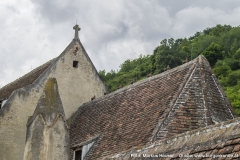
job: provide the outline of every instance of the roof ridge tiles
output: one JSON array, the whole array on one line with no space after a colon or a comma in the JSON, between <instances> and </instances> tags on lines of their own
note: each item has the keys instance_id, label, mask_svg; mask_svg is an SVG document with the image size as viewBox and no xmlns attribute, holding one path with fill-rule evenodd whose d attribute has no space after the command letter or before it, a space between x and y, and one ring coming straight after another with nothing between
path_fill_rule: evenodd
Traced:
<instances>
[{"instance_id":1,"label":"roof ridge tiles","mask_svg":"<svg viewBox=\"0 0 240 160\"><path fill-rule=\"evenodd\" d=\"M58 60L78 41L74 39L70 42L70 43L63 51L60 55L48 61L41 65L17 79L7 84L1 88L0 89L0 100L9 98L14 91L21 88L25 87L36 82L47 69ZM27 76L33 76L33 80L32 78L29 82L29 80L26 80L24 79L27 78L29 77ZM42 71L41 72L35 75L34 73L37 73L38 71ZM44 70L42 70L46 67L48 67ZM23 81L23 85L22 83L21 85L22 82ZM16 86L17 85L19 86Z\"/></svg>"},{"instance_id":2,"label":"roof ridge tiles","mask_svg":"<svg viewBox=\"0 0 240 160\"><path fill-rule=\"evenodd\" d=\"M204 116L205 114L205 109L203 105L202 87L201 82L202 78L199 72L202 70L200 66L204 66L203 71L206 77L207 89L210 95L215 95L209 97L208 102L216 118L216 123L233 119L228 112L222 111L218 113L217 107L223 104L211 102L220 94L215 85L211 88L213 81L211 78L211 69L205 58L202 55L187 63L162 73L127 86L116 91L88 102L82 104L72 116L68 120L70 125L71 145L73 146L88 140L91 137L97 134L102 134L103 137L96 147L94 145L94 150L89 152L88 157L90 159L102 158L108 155L115 155L115 153L123 153L129 149L138 150L144 146L149 147L153 142L152 138L154 134L154 130L161 124L165 123L155 141L164 140L188 131L196 130L196 134L200 134L205 139L210 139L203 135L202 132L208 134L212 133L212 127L203 132L200 128L207 126ZM191 134L186 134L178 140L175 136L176 146L197 142L197 136L191 137ZM171 139L168 139L167 147L171 147ZM219 102L224 103L225 99L220 98ZM223 128L223 134L228 134L225 128ZM166 121L164 122L169 111L171 112ZM178 99L175 106L174 99ZM189 142L186 140L192 138ZM153 151L156 148L148 150ZM213 129L214 133L218 132ZM171 111L173 105L174 109Z\"/></svg>"},{"instance_id":3,"label":"roof ridge tiles","mask_svg":"<svg viewBox=\"0 0 240 160\"><path fill-rule=\"evenodd\" d=\"M191 154L194 153L198 153L193 151L197 149L198 148L193 148L197 146L199 147L203 147L205 146L205 149L203 148L200 151L208 150L205 145L210 144L214 144L218 143L218 140L221 139L221 142L226 141L237 138L240 136L240 132L235 131L240 129L239 123L240 121L240 117L212 125L211 125L201 128L189 131L179 134L175 135L171 137L160 140L158 140L152 143L144 145L142 148L134 149L134 147L117 154L113 154L102 158L107 160L110 158L127 158L131 152L131 154L134 154L138 155L141 154L151 154L164 154L168 155L173 154L173 155L177 154L174 152L178 151L178 153L182 153L184 151L191 149ZM212 139L209 137L210 141L207 139L202 140L198 141L198 140L193 141L192 137L201 135L209 136L205 133L212 132L210 131L214 132L212 134L216 133L220 130L218 129L230 128L231 126L231 129L223 134L224 135L219 134L217 135ZM187 138L191 138L186 141L186 143L182 142ZM235 133L230 136L228 135L232 133ZM181 141L177 144L175 144L179 141ZM193 144L188 144L191 143Z\"/></svg>"},{"instance_id":4,"label":"roof ridge tiles","mask_svg":"<svg viewBox=\"0 0 240 160\"><path fill-rule=\"evenodd\" d=\"M159 74L147 78L134 83L126 86L108 94L102 96L90 101L82 103L79 107L76 112L72 114L68 120L73 121L74 118L72 118L77 116L79 111L85 106L87 106L95 103L106 99L110 97L114 97L115 96L123 93L129 90L131 90L137 87L138 86L142 85L149 82L149 81L153 81L153 80L161 78L161 79L173 72L175 71L179 72L185 69L185 67L189 66L190 65L195 65L198 61L198 59L199 57L196 58L186 63L171 69L163 72Z\"/></svg>"},{"instance_id":5,"label":"roof ridge tiles","mask_svg":"<svg viewBox=\"0 0 240 160\"><path fill-rule=\"evenodd\" d=\"M151 77L149 77L145 79L143 79L132 84L126 86L110 93L94 99L90 101L82 103L76 111L76 112L73 113L68 120L70 120L72 122L74 118L72 117L76 117L81 109L81 108L85 106L90 105L96 102L101 101L110 97L114 97L116 95L121 94L136 87L137 86L142 85L148 82L159 78L163 78L169 74L175 71L179 71L183 70L186 66L191 65L196 65L194 64L199 63L199 57L204 57L206 61L207 61L205 57L201 55L199 55L199 56L192 60L188 62L176 67L158 74Z\"/></svg>"},{"instance_id":6,"label":"roof ridge tiles","mask_svg":"<svg viewBox=\"0 0 240 160\"><path fill-rule=\"evenodd\" d=\"M146 83L153 80L160 78L162 78L175 71L180 71L184 69L184 67L185 67L192 64L192 65L196 63L196 61L198 58L197 56L197 58L184 64L171 69L158 74L151 77L149 77L145 79L143 79L132 84L126 86L110 93L102 96L103 97L99 97L91 101L83 103L81 106L84 104L86 104L101 100L101 99L105 99L106 97L110 97L115 95L123 93L125 91L135 88L135 87Z\"/></svg>"},{"instance_id":7,"label":"roof ridge tiles","mask_svg":"<svg viewBox=\"0 0 240 160\"><path fill-rule=\"evenodd\" d=\"M187 84L190 78L194 72L196 68L196 66L198 65L194 64L193 65L189 72L188 73L187 75L186 73L185 79L181 85L179 90L178 93L177 93L175 98L173 98L172 105L170 105L170 108L168 112L165 116L164 119L161 123L162 124L157 124L155 131L153 132L153 136L151 141L153 142L156 141L156 140L158 133L161 129L165 123L165 122L169 116L171 112L173 109L173 108L176 104L177 100L181 94L184 88Z\"/></svg>"},{"instance_id":8,"label":"roof ridge tiles","mask_svg":"<svg viewBox=\"0 0 240 160\"><path fill-rule=\"evenodd\" d=\"M206 63L206 59L203 59L203 57L202 55L199 59L200 68L200 72L199 72L201 76L200 75L201 79L201 87L203 95L204 103L203 108L204 106L205 112L205 117L204 115L205 120L205 124L207 125L210 124L214 124L211 116L207 116L211 114L210 113L208 103L205 102L207 102L207 98L206 83L206 79L205 74L203 70L204 69L203 62L205 60Z\"/></svg>"},{"instance_id":9,"label":"roof ridge tiles","mask_svg":"<svg viewBox=\"0 0 240 160\"><path fill-rule=\"evenodd\" d=\"M33 83L35 80L32 82L24 82L25 79L32 75L34 76L34 74L40 71L45 68L50 66L54 61L57 58L54 58L41 65L29 72L22 76L7 84L1 88L0 89L0 99L5 99L9 98L9 97L14 90L21 88ZM44 71L39 74L37 78L43 73L46 69ZM21 83L19 82L24 83L24 86L18 83ZM12 86L16 86L11 89L9 89L9 87L11 88ZM6 93L7 92L9 93Z\"/></svg>"}]
</instances>

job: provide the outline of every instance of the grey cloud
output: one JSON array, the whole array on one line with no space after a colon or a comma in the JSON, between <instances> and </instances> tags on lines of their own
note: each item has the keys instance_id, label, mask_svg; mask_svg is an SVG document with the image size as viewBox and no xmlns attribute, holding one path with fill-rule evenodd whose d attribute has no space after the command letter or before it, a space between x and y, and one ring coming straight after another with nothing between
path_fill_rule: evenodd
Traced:
<instances>
[{"instance_id":1,"label":"grey cloud","mask_svg":"<svg viewBox=\"0 0 240 160\"><path fill-rule=\"evenodd\" d=\"M176 38L184 38L192 35L197 31L201 31L207 27L211 27L219 23L224 23L234 25L239 21L237 19L240 15L240 9L236 8L240 2L236 0L230 0L226 1L222 0L215 1L211 0L200 0L202 1L184 0L179 1L173 0L141 0L133 0L129 1L125 0L108 0L104 1L94 0L75 0L70 2L57 0L53 1L43 0L26 0L23 5L19 2L4 7L0 6L0 28L1 26L0 35L0 55L5 58L0 60L1 78L0 83L6 83L17 78L30 70L31 66L34 68L43 63L59 55L73 38L74 32L72 28L75 23L76 17L81 28L80 34L80 38L84 46L92 60L98 70L106 69L108 72L112 69L117 69L124 60L136 58L141 54L150 54L162 39L171 37ZM8 17L3 15L9 15Z\"/></svg>"},{"instance_id":2,"label":"grey cloud","mask_svg":"<svg viewBox=\"0 0 240 160\"><path fill-rule=\"evenodd\" d=\"M44 19L49 21L51 24L62 23L68 21L70 20L68 19L75 19L75 13L77 13L77 6L74 5L74 3L67 3L63 1L59 1L55 0L54 1L44 0L31 0L36 6L37 10L36 10Z\"/></svg>"},{"instance_id":3,"label":"grey cloud","mask_svg":"<svg viewBox=\"0 0 240 160\"><path fill-rule=\"evenodd\" d=\"M167 8L171 16L174 17L176 13L186 8L191 7L209 7L213 9L218 9L226 11L231 11L236 7L240 5L240 1L238 0L201 0L183 0L179 1L173 0L159 0L157 1L156 1L159 5L164 6Z\"/></svg>"}]
</instances>

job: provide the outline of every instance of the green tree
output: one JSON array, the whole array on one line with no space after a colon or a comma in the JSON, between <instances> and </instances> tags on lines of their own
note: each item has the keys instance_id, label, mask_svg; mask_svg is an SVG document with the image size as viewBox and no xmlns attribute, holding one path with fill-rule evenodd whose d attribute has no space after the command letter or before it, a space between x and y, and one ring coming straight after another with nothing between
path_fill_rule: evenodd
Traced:
<instances>
[{"instance_id":1,"label":"green tree","mask_svg":"<svg viewBox=\"0 0 240 160\"><path fill-rule=\"evenodd\" d=\"M227 87L225 90L225 92L228 98L231 103L232 107L234 108L235 112L239 117L240 115L240 81L238 81L237 85L232 87Z\"/></svg>"},{"instance_id":2,"label":"green tree","mask_svg":"<svg viewBox=\"0 0 240 160\"><path fill-rule=\"evenodd\" d=\"M106 76L105 78L106 71L105 70L101 70L98 72L101 79L105 82L106 80Z\"/></svg>"},{"instance_id":3,"label":"green tree","mask_svg":"<svg viewBox=\"0 0 240 160\"><path fill-rule=\"evenodd\" d=\"M208 60L211 66L212 66L218 61L216 60L221 60L223 57L223 53L222 55L223 49L221 45L220 47L220 45L213 42L212 42L210 46L207 48L206 49L203 53L203 54Z\"/></svg>"},{"instance_id":4,"label":"green tree","mask_svg":"<svg viewBox=\"0 0 240 160\"><path fill-rule=\"evenodd\" d=\"M223 61L219 61L215 64L215 68L214 66L213 71L218 78L221 79L222 77L226 77L231 71L231 68L227 65L228 64Z\"/></svg>"},{"instance_id":5,"label":"green tree","mask_svg":"<svg viewBox=\"0 0 240 160\"><path fill-rule=\"evenodd\" d=\"M238 48L236 52L233 54L233 58L238 59L240 60L240 48Z\"/></svg>"},{"instance_id":6,"label":"green tree","mask_svg":"<svg viewBox=\"0 0 240 160\"><path fill-rule=\"evenodd\" d=\"M230 65L231 70L235 70L240 69L240 60L239 59L231 58L226 58L224 61L226 62L229 67Z\"/></svg>"},{"instance_id":7,"label":"green tree","mask_svg":"<svg viewBox=\"0 0 240 160\"><path fill-rule=\"evenodd\" d=\"M164 71L168 64L172 68L181 65L182 61L188 58L188 60L195 58L200 54L202 54L207 58L211 65L213 69L214 74L218 77L219 82L223 88L236 112L240 116L240 96L239 98L240 80L240 27L232 27L228 25L217 25L214 27L204 29L206 30L195 32L197 33L189 38L180 38L175 40L172 38L167 39L163 39L158 46L154 49L152 54L145 56L140 55L139 58L124 61L120 66L119 71L110 70L112 71L106 73L106 70L99 71L99 74L102 79L110 92L116 90L120 87L123 87L130 84L133 79L139 80L144 79L151 71L154 75Z\"/></svg>"},{"instance_id":8,"label":"green tree","mask_svg":"<svg viewBox=\"0 0 240 160\"><path fill-rule=\"evenodd\" d=\"M236 70L238 71L234 71L230 73L229 73L226 81L228 85L229 86L233 86L237 85L237 83L240 79L240 70Z\"/></svg>"}]
</instances>

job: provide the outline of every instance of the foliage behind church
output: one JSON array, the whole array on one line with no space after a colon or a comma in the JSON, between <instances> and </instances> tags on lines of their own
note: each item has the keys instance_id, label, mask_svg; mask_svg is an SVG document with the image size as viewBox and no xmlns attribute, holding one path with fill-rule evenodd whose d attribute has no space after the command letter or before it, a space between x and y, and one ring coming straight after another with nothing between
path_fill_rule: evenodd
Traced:
<instances>
[{"instance_id":1,"label":"foliage behind church","mask_svg":"<svg viewBox=\"0 0 240 160\"><path fill-rule=\"evenodd\" d=\"M237 115L240 115L240 26L236 27L233 27L229 25L217 25L214 27L205 29L201 32L196 32L196 34L188 38L181 38L174 40L173 38L161 40L160 45L154 49L153 53L145 56L140 55L140 57L136 59L132 60L128 59L120 65L119 71L112 70L106 73L105 69L99 71L100 76L105 83L109 91L113 91L119 88L130 84L132 81L146 78L146 76L152 72L153 75L161 73L168 66L171 68L175 67L183 63L187 59L188 61L197 57L198 55L203 54L207 58L213 69L214 74L217 76L219 81L232 105L234 108Z\"/></svg>"}]
</instances>

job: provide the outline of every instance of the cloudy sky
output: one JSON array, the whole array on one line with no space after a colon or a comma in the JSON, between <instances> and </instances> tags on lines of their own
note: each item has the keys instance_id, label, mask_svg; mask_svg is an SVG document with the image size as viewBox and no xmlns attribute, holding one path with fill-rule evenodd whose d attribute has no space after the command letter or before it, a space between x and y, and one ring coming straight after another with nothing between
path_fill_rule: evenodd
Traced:
<instances>
[{"instance_id":1,"label":"cloudy sky","mask_svg":"<svg viewBox=\"0 0 240 160\"><path fill-rule=\"evenodd\" d=\"M59 55L71 41L74 35L73 27L77 22L81 28L80 34L80 39L97 69L109 71L112 69L117 70L121 64L127 59L134 59L141 55L151 54L153 50L163 38L182 38L191 36L197 32L209 27L213 27L217 24L228 24L234 26L240 25L240 0L73 0L69 1L65 0L0 0L0 7L0 87L23 75L47 61Z\"/></svg>"}]
</instances>

